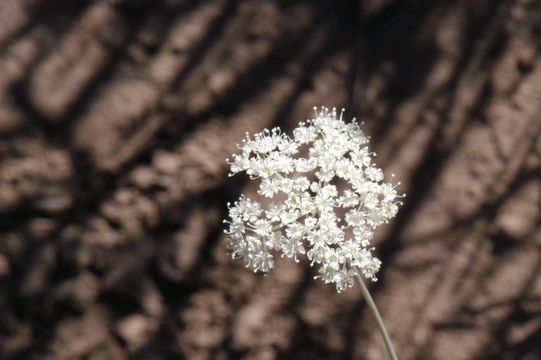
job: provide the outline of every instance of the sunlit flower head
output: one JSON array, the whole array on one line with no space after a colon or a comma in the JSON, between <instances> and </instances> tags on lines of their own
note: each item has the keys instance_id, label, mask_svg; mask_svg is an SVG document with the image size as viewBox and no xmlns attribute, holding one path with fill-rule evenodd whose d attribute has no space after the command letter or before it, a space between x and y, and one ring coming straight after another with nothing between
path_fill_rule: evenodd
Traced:
<instances>
[{"instance_id":1,"label":"sunlit flower head","mask_svg":"<svg viewBox=\"0 0 541 360\"><path fill-rule=\"evenodd\" d=\"M303 256L307 257L311 266L318 266L319 278L326 283L335 283L338 293L351 287L358 270L366 277L374 281L381 264L380 260L373 256L374 248L369 245L375 229L396 215L402 196L397 194L395 185L384 181L383 172L372 163L373 154L367 149L368 139L354 119L349 124L342 120L343 110L338 118L335 109L318 108L314 119L301 122L290 138L278 128L267 129L251 137L248 133L239 148L242 152L227 160L231 168L230 176L245 171L251 179L259 181L258 195L272 199L266 208L258 201L242 196L233 204L229 204L229 219L223 221L228 225L225 230L233 258L241 258L256 271L267 272L274 267L274 254L279 253L296 261ZM345 213L342 219L336 213Z\"/></svg>"}]
</instances>

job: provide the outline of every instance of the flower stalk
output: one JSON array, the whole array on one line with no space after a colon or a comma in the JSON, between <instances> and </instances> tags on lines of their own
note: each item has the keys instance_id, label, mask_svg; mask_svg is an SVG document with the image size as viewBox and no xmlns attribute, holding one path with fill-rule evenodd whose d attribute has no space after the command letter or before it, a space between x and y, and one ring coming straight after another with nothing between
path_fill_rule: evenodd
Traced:
<instances>
[{"instance_id":1,"label":"flower stalk","mask_svg":"<svg viewBox=\"0 0 541 360\"><path fill-rule=\"evenodd\" d=\"M399 360L394 349L390 338L387 332L382 319L376 306L366 286L361 278L357 272L355 277L355 281L359 286L361 290L362 295L365 300L372 315L379 329L390 357L393 360Z\"/></svg>"}]
</instances>

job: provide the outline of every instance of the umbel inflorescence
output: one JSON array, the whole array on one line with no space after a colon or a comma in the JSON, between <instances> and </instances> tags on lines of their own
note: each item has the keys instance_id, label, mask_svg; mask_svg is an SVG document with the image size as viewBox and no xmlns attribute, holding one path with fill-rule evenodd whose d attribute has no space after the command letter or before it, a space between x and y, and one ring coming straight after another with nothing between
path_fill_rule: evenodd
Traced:
<instances>
[{"instance_id":1,"label":"umbel inflorescence","mask_svg":"<svg viewBox=\"0 0 541 360\"><path fill-rule=\"evenodd\" d=\"M274 253L280 251L282 255L296 260L303 254L310 260L310 264L319 266L319 277L326 283L335 283L338 292L345 290L353 285L353 280L358 270L366 277L374 280L382 262L372 255L374 248L370 247L370 241L376 227L394 217L401 202L393 184L384 181L383 172L370 161L373 154L367 149L368 139L354 120L346 124L342 119L343 109L338 119L336 109L314 108L317 115L314 119L299 123L291 138L276 128L258 133L251 138L248 133L239 148L242 154L234 154L232 160L226 160L231 168L230 176L245 171L251 179L259 179L258 194L271 199L265 208L260 202L248 198L243 195L232 205L228 203L230 220L224 220L233 258L241 258L256 271L267 272L274 267ZM343 219L336 214L344 214Z\"/></svg>"}]
</instances>

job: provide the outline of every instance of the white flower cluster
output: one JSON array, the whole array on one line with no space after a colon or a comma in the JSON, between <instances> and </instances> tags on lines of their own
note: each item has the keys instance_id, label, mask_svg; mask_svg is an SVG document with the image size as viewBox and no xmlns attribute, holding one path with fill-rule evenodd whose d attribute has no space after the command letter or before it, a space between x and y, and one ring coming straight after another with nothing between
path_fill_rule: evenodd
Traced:
<instances>
[{"instance_id":1,"label":"white flower cluster","mask_svg":"<svg viewBox=\"0 0 541 360\"><path fill-rule=\"evenodd\" d=\"M322 108L319 113L315 107L316 115L315 119L299 123L291 138L281 132L278 127L254 135L253 140L248 133L241 146L242 154L234 154L232 160L227 160L231 168L230 176L244 171L253 179L260 179L258 194L274 200L265 208L258 202L242 196L232 205L228 203L230 220L224 220L228 225L225 232L230 243L233 258L241 258L256 271L268 272L274 266L273 251L279 251L283 255L296 260L299 255L306 255L312 265L319 264L319 277L326 283L335 283L338 293L352 286L358 268L364 276L374 280L382 262L371 254L370 242L375 228L396 215L400 202L394 185L383 181L383 172L371 163L371 155L367 147L368 139L354 120L347 124L342 120L343 109L338 119L335 109ZM305 148L308 152L308 157L302 157L299 152ZM344 214L343 219L337 216L335 209Z\"/></svg>"}]
</instances>

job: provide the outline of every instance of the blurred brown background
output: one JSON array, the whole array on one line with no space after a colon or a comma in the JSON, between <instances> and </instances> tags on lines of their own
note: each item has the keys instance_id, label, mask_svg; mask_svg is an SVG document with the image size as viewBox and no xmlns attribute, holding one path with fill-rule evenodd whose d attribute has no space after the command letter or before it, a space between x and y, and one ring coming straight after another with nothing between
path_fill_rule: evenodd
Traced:
<instances>
[{"instance_id":1,"label":"blurred brown background","mask_svg":"<svg viewBox=\"0 0 541 360\"><path fill-rule=\"evenodd\" d=\"M541 324L541 59L541 3L537 1L401 1L397 0L290 1L1 0L0 11L0 359L387 359L383 344L356 287L342 294L312 278L315 270L284 258L269 276L255 275L227 255L221 221L226 215L225 204L252 187L242 176L228 179L226 160L246 133L278 125L287 130L313 115L313 105L347 107L346 117L363 120L378 162L388 176L394 171L408 197L397 219L376 234L376 254L384 261L378 282L370 286L401 359L541 359Z\"/></svg>"}]
</instances>

